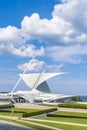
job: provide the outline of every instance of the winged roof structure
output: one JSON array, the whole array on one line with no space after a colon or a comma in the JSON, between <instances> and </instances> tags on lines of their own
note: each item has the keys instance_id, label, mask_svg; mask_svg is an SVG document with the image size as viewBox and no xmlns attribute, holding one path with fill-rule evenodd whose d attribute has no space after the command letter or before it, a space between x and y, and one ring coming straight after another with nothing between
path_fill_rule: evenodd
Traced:
<instances>
[{"instance_id":1,"label":"winged roof structure","mask_svg":"<svg viewBox=\"0 0 87 130\"><path fill-rule=\"evenodd\" d=\"M8 95L11 99L11 100L18 103L18 102L22 102L23 104L23 102L36 103L45 103L49 104L50 103L54 104L60 102L64 102L64 100L68 98L73 97L73 95L56 94L51 93L50 89L46 81L47 80L55 76L61 75L62 74L66 74L64 73L47 73L41 72L43 73L38 73L26 74L22 73L24 74L20 74L20 77L15 86L13 89L14 91L15 87L17 87L18 84L21 79L25 81L24 82L28 85L27 86L31 88L31 90L29 91L19 91L13 92L13 91L10 93L5 95L7 96L3 99L8 99Z\"/></svg>"},{"instance_id":2,"label":"winged roof structure","mask_svg":"<svg viewBox=\"0 0 87 130\"><path fill-rule=\"evenodd\" d=\"M31 74L20 74L21 79L27 84L27 86L31 88L32 89L37 89L37 87L45 81L55 76L60 75L65 73L33 73Z\"/></svg>"}]
</instances>

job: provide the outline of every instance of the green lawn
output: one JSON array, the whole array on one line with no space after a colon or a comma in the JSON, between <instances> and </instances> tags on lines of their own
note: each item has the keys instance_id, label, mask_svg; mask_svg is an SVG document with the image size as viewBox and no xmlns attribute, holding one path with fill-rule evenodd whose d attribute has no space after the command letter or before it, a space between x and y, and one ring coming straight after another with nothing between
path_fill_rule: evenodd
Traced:
<instances>
[{"instance_id":1,"label":"green lawn","mask_svg":"<svg viewBox=\"0 0 87 130\"><path fill-rule=\"evenodd\" d=\"M67 122L76 123L83 124L87 124L87 119L81 118L64 117L41 117L39 118L38 116L38 119L50 120L55 121ZM37 121L29 121L31 122L35 122L49 126L51 126L59 128L66 130L87 130L87 127L75 126L62 124L54 123L45 122ZM13 108L13 112L9 111L11 112L6 111L8 112L1 112L0 110L0 115L4 115L7 116L5 115L9 116L13 116L22 117L23 112L24 113L28 113L40 111L40 108L39 110L37 109L31 109L17 108ZM55 114L59 115L70 116L85 117L87 117L87 113L73 112L60 111L55 113ZM50 129L38 126L39 125L33 125L29 123L26 123L22 121L12 121L15 123L20 124L31 127L35 128L39 130L45 130L43 129L47 130L51 130ZM2 120L11 121L11 119L0 118Z\"/></svg>"},{"instance_id":2,"label":"green lawn","mask_svg":"<svg viewBox=\"0 0 87 130\"><path fill-rule=\"evenodd\" d=\"M60 118L56 117L44 117L39 119L51 120L56 121L71 122L74 123L87 124L87 119L74 118L66 118L58 117Z\"/></svg>"},{"instance_id":3,"label":"green lawn","mask_svg":"<svg viewBox=\"0 0 87 130\"><path fill-rule=\"evenodd\" d=\"M44 119L49 120L59 121L70 122L74 123L87 124L87 119L86 119L82 117L87 117L87 113L73 112L69 112L63 111L65 112L61 111L55 113L58 115L71 116L73 116L69 118L70 117L44 117L40 119ZM71 118L74 116L81 117L83 118Z\"/></svg>"},{"instance_id":4,"label":"green lawn","mask_svg":"<svg viewBox=\"0 0 87 130\"><path fill-rule=\"evenodd\" d=\"M15 108L13 109L17 112L18 111L19 113L19 111L23 113L24 112L33 112L41 110L39 109L35 109L23 108Z\"/></svg>"},{"instance_id":5,"label":"green lawn","mask_svg":"<svg viewBox=\"0 0 87 130\"><path fill-rule=\"evenodd\" d=\"M63 124L59 124L55 123L57 124L53 123L44 122L36 121L32 121L35 122L46 125L58 128L65 130L87 130L87 127L76 126Z\"/></svg>"},{"instance_id":6,"label":"green lawn","mask_svg":"<svg viewBox=\"0 0 87 130\"><path fill-rule=\"evenodd\" d=\"M84 117L87 117L87 113L74 112L61 111L56 112L54 113L58 115L71 116Z\"/></svg>"}]
</instances>

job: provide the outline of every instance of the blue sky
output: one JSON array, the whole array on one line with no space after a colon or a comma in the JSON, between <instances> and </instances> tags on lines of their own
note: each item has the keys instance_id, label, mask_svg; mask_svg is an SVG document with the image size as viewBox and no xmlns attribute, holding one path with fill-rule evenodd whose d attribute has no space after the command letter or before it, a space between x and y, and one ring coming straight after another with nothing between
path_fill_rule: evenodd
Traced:
<instances>
[{"instance_id":1,"label":"blue sky","mask_svg":"<svg viewBox=\"0 0 87 130\"><path fill-rule=\"evenodd\" d=\"M16 82L19 77L18 74L23 72L26 67L28 68L27 73L36 72L40 72L45 68L45 72L69 72L69 74L63 75L56 77L51 80L47 80L53 92L58 93L80 95L86 95L87 89L87 52L87 10L86 6L87 4L87 0L43 0L36 0L32 1L28 0L0 0L0 91L11 91ZM19 91L22 87L23 90L28 87L21 81L18 87ZM30 60L35 56L33 62Z\"/></svg>"}]
</instances>

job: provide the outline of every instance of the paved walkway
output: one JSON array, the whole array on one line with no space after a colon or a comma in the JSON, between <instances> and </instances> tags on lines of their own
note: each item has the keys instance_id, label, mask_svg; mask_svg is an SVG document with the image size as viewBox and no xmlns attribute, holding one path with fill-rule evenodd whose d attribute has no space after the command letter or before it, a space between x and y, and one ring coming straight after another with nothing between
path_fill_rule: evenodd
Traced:
<instances>
[{"instance_id":1,"label":"paved walkway","mask_svg":"<svg viewBox=\"0 0 87 130\"><path fill-rule=\"evenodd\" d=\"M58 111L62 111L73 112L78 112L83 113L87 113L87 109L80 109L72 108L68 108L58 107Z\"/></svg>"},{"instance_id":2,"label":"paved walkway","mask_svg":"<svg viewBox=\"0 0 87 130\"><path fill-rule=\"evenodd\" d=\"M49 109L51 107L47 106L44 106L36 104L23 103L16 103L15 106L15 108L23 108L36 109L43 109L41 110L45 109Z\"/></svg>"}]
</instances>

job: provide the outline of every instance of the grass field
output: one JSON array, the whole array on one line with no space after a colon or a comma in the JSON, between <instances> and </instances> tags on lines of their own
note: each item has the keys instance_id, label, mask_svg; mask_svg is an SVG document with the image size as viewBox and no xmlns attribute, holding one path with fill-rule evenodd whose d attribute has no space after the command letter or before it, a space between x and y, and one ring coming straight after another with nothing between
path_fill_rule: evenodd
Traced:
<instances>
[{"instance_id":1,"label":"grass field","mask_svg":"<svg viewBox=\"0 0 87 130\"><path fill-rule=\"evenodd\" d=\"M54 127L63 129L64 130L87 130L87 127L77 126L69 124L65 124L55 123L51 122L53 123L47 122L47 120L50 121L65 122L72 123L87 124L87 118L86 120L87 116L87 113L73 112L61 111L57 111L59 112L55 112L55 114L60 116L62 115L66 117L39 117L34 119L42 119L46 121L44 122L34 120L36 121L31 121L29 122L33 122L45 125ZM31 109L17 108L13 108L13 112L11 111L4 112L0 111L0 115L11 116L11 117L13 116L18 117L22 117L22 114L27 112L28 113L40 111L41 110L35 109ZM24 122L21 120L17 121L19 120L15 120L12 122L19 124L20 124L31 127L36 128L38 130L45 130L43 129L47 130L51 130L49 128L45 128L37 125L33 125L29 123ZM11 122L11 119L0 118L2 120L6 120ZM76 116L77 118L76 118L72 116ZM79 116L81 118L78 118ZM26 120L25 118L24 120Z\"/></svg>"},{"instance_id":2,"label":"grass field","mask_svg":"<svg viewBox=\"0 0 87 130\"><path fill-rule=\"evenodd\" d=\"M87 113L73 112L60 111L58 112L54 113L58 115L63 115L66 117L43 117L42 119L50 120L59 121L69 122L76 123L82 123L80 124L84 123L82 124L87 124L87 119L86 119L82 117L85 117L87 117ZM83 118L73 118L72 117L74 116L81 117ZM70 118L66 116L73 116Z\"/></svg>"},{"instance_id":3,"label":"grass field","mask_svg":"<svg viewBox=\"0 0 87 130\"><path fill-rule=\"evenodd\" d=\"M59 111L54 114L67 116L71 116L74 117L72 116L81 117L85 117L86 118L87 117L87 113L75 112L71 112L63 111Z\"/></svg>"},{"instance_id":4,"label":"grass field","mask_svg":"<svg viewBox=\"0 0 87 130\"><path fill-rule=\"evenodd\" d=\"M42 119L55 121L59 121L66 122L74 123L87 124L87 119L83 119L73 118L66 118L58 117L60 118L56 117L44 117L39 119Z\"/></svg>"},{"instance_id":5,"label":"grass field","mask_svg":"<svg viewBox=\"0 0 87 130\"><path fill-rule=\"evenodd\" d=\"M41 119L51 121L66 122L72 123L87 124L87 119L84 119L83 117L87 117L87 113L73 112L65 112L59 111L61 112L57 112L55 113L59 115L70 116L80 116L81 117L82 116L82 118L70 118L72 117L68 118L70 117L43 117L39 119ZM63 124L59 124L55 123L57 124L53 123L44 122L40 122L38 123L46 124L52 126L53 126L64 129L65 130L87 130L87 127L78 126L70 125Z\"/></svg>"},{"instance_id":6,"label":"grass field","mask_svg":"<svg viewBox=\"0 0 87 130\"><path fill-rule=\"evenodd\" d=\"M87 130L87 127L76 126L63 124L59 124L55 123L57 124L53 123L43 122L37 121L33 121L35 122L46 125L58 128L65 130Z\"/></svg>"}]
</instances>

